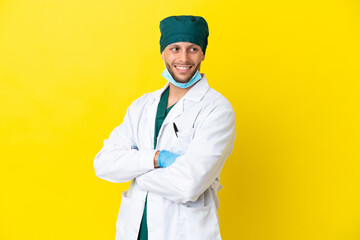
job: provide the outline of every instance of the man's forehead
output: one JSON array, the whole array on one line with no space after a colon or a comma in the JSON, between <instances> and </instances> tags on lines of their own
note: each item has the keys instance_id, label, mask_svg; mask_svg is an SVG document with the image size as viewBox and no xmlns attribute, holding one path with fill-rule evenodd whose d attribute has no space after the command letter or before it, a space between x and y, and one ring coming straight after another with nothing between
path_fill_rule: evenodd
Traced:
<instances>
[{"instance_id":1,"label":"man's forehead","mask_svg":"<svg viewBox=\"0 0 360 240\"><path fill-rule=\"evenodd\" d=\"M174 42L176 43L172 43L168 45L168 47L171 46L182 46L191 47L196 47L194 46L199 47L200 47L199 45L189 42Z\"/></svg>"}]
</instances>

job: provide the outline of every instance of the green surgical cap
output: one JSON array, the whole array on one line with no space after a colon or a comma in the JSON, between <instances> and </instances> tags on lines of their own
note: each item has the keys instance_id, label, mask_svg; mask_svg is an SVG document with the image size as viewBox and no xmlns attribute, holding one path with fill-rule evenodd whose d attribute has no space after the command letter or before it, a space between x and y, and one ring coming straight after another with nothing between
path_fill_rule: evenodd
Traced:
<instances>
[{"instance_id":1,"label":"green surgical cap","mask_svg":"<svg viewBox=\"0 0 360 240\"><path fill-rule=\"evenodd\" d=\"M209 35L208 25L205 19L199 16L181 15L183 16L171 16L164 19L160 22L160 29L161 33L160 44L160 48L161 52L170 44L177 42L190 42L200 46L204 54L208 43L207 39Z\"/></svg>"}]
</instances>

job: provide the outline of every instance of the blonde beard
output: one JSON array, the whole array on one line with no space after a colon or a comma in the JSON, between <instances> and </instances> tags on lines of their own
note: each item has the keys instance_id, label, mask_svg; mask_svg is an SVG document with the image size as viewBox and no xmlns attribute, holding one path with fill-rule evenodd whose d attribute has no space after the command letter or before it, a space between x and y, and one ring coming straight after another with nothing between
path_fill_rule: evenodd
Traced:
<instances>
[{"instance_id":1,"label":"blonde beard","mask_svg":"<svg viewBox=\"0 0 360 240\"><path fill-rule=\"evenodd\" d=\"M196 73L197 70L201 71L200 70L200 64L201 66L200 62L197 67L194 70L188 79L184 80L186 81L176 78L176 77L171 68L169 64L167 64L164 60L165 66L168 70L168 71L174 80L179 83L183 84L188 82L193 78Z\"/></svg>"}]
</instances>

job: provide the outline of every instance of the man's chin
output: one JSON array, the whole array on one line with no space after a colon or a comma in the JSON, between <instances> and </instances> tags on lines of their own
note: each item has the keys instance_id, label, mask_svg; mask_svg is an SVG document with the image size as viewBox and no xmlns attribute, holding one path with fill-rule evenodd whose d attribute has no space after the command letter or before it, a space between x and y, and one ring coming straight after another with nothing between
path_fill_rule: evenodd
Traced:
<instances>
[{"instance_id":1,"label":"man's chin","mask_svg":"<svg viewBox=\"0 0 360 240\"><path fill-rule=\"evenodd\" d=\"M177 78L179 77L174 78L175 81L182 84L187 83L190 81L195 73L192 73L191 75L186 78Z\"/></svg>"},{"instance_id":2,"label":"man's chin","mask_svg":"<svg viewBox=\"0 0 360 240\"><path fill-rule=\"evenodd\" d=\"M175 78L177 79L175 79L174 77L174 79L177 83L184 84L189 82L191 80L189 79L184 79L186 80L180 79Z\"/></svg>"}]
</instances>

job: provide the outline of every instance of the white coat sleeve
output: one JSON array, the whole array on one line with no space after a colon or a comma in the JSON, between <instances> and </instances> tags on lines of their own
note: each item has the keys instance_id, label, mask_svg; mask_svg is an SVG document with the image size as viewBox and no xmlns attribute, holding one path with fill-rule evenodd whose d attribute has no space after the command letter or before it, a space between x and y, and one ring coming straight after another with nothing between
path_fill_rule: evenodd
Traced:
<instances>
[{"instance_id":1,"label":"white coat sleeve","mask_svg":"<svg viewBox=\"0 0 360 240\"><path fill-rule=\"evenodd\" d=\"M141 189L155 193L175 202L185 203L189 201L195 202L198 198L214 181L220 174L220 172L233 147L235 139L235 115L232 108L223 108L219 107L214 109L207 117L201 126L196 131L193 139L185 154L179 157L172 165L167 168L159 168L135 178Z\"/></svg>"},{"instance_id":2,"label":"white coat sleeve","mask_svg":"<svg viewBox=\"0 0 360 240\"><path fill-rule=\"evenodd\" d=\"M100 152L96 156L94 162L95 174L100 178L112 182L127 182L142 174L154 169L154 160L155 150L138 150L134 138L134 130L132 125L133 123L131 116L131 105L127 111L122 124L114 129L111 133L109 139L104 140L104 145Z\"/></svg>"}]
</instances>

